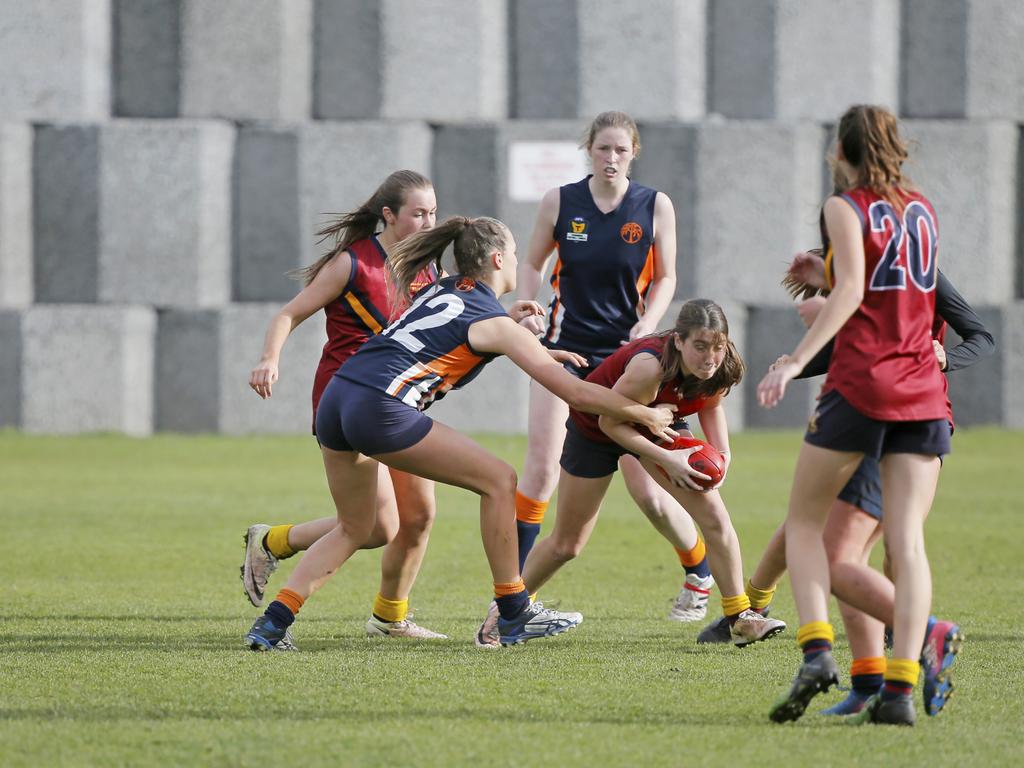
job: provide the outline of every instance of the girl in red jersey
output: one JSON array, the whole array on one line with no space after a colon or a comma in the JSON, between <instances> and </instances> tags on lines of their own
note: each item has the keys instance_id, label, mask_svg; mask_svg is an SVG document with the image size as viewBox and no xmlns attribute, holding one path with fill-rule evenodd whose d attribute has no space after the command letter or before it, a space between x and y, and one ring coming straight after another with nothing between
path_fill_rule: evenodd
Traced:
<instances>
[{"instance_id":1,"label":"girl in red jersey","mask_svg":"<svg viewBox=\"0 0 1024 768\"><path fill-rule=\"evenodd\" d=\"M894 116L880 107L854 106L839 121L834 171L836 194L825 202L826 264L834 263L832 291L814 322L787 362L772 369L758 385L758 402L770 408L783 397L787 384L834 335L834 347L821 400L810 422L797 463L785 529L786 559L801 623L798 639L805 656L791 688L773 707L769 717L778 723L800 718L812 697L837 682L837 669L831 654L833 631L828 619L830 576L823 535L828 510L865 455L879 460L886 509L883 523L887 549L893 563L896 589L893 656L888 662L883 689L856 717L863 721L912 725L916 716L910 694L919 676L918 659L924 640L931 600L931 577L924 546L923 521L934 497L941 457L950 450L944 379L936 364L932 338L937 277L937 221L930 202L908 185L901 172L907 153Z\"/></svg>"},{"instance_id":2,"label":"girl in red jersey","mask_svg":"<svg viewBox=\"0 0 1024 768\"><path fill-rule=\"evenodd\" d=\"M588 127L582 146L587 152L594 172L579 182L548 190L541 201L526 257L520 267L518 297L531 300L536 296L547 265L555 256L551 277L552 297L545 323L539 316L526 321L547 347L570 350L586 357L586 366L569 371L584 378L622 344L655 331L670 303L676 286L676 220L672 202L664 193L642 186L629 178L630 167L641 150L638 127L628 114L609 110L598 115ZM527 454L517 493L517 527L520 544L520 563L524 562L539 532L551 496L559 480L558 460L565 435L567 404L536 384L530 388ZM674 541L686 581L674 602L668 618L680 621L697 621L705 617L708 594L714 583L695 526L675 500L648 477L634 457L624 455L620 467L629 493L654 526Z\"/></svg>"},{"instance_id":3,"label":"girl in red jersey","mask_svg":"<svg viewBox=\"0 0 1024 768\"><path fill-rule=\"evenodd\" d=\"M527 559L523 577L530 591L537 591L559 568L582 551L595 525L603 498L622 456L633 456L652 483L657 483L683 515L688 511L699 523L705 537L711 567L722 592L722 604L736 645L744 646L781 632L786 624L751 611L749 599L744 592L739 542L717 487L704 492L692 478L710 479L691 468L687 459L697 448L672 451L656 444L631 425L608 415L599 417L571 409L560 462L561 470L558 487L558 509L553 533L538 543ZM641 403L675 405L677 418L696 414L706 437L728 461L728 433L722 399L742 378L743 362L728 336L728 324L721 307L707 299L688 300L681 308L673 331L634 339L607 358L586 378ZM658 530L677 548L683 545L670 526ZM688 432L685 421L680 429Z\"/></svg>"},{"instance_id":4,"label":"girl in red jersey","mask_svg":"<svg viewBox=\"0 0 1024 768\"><path fill-rule=\"evenodd\" d=\"M484 217L469 219L454 217L433 230L413 235L394 247L388 259L399 295L407 299L414 277L432 263L438 269L446 248L452 244L458 273L425 287L399 319L364 345L339 369L325 390L317 415L317 429L329 485L338 513L338 525L311 546L292 573L287 585L252 627L245 640L253 650L270 650L283 640L302 603L372 537L375 528L379 464L471 490L480 496L481 535L492 573L502 644L515 644L564 632L582 621L580 614L552 612L530 601L517 564L514 502L515 470L459 432L430 419L423 411L437 398L470 382L491 359L504 354L523 370L581 410L640 422L659 436L673 435L671 409L649 408L599 386L580 381L563 370L562 362L574 359L572 353L545 350L530 332L517 323L525 312L542 312L534 302L517 302L508 314L497 299L516 287L515 240L503 223Z\"/></svg>"},{"instance_id":5,"label":"girl in red jersey","mask_svg":"<svg viewBox=\"0 0 1024 768\"><path fill-rule=\"evenodd\" d=\"M415 171L404 170L391 173L365 203L317 233L334 241L329 251L320 260L298 272L306 287L273 317L267 332L260 361L250 374L250 387L263 398L269 398L279 375L279 356L289 335L297 326L319 310L325 311L328 338L315 377L312 395L314 430L318 403L329 381L344 361L400 313L388 296L385 262L388 251L411 234L434 227L437 203L431 181ZM366 629L369 637L446 638L411 621L408 616L408 598L422 562L436 510L433 482L395 469L381 470L378 477L377 526L364 548L384 547L381 562L381 582ZM334 516L295 525L252 524L245 535L246 553L241 571L245 592L254 606L262 604L267 581L280 560L306 549L338 524ZM422 274L413 288L419 287L432 277ZM289 641L277 647L285 649L293 647Z\"/></svg>"}]
</instances>

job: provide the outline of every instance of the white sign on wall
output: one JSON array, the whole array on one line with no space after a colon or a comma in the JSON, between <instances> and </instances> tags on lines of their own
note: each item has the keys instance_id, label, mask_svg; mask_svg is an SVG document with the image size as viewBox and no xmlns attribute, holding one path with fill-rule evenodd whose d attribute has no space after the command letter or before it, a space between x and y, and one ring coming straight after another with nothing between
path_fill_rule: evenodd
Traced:
<instances>
[{"instance_id":1,"label":"white sign on wall","mask_svg":"<svg viewBox=\"0 0 1024 768\"><path fill-rule=\"evenodd\" d=\"M535 202L541 200L545 192L549 189L580 180L590 172L586 154L572 141L516 141L509 144L508 164L509 174L509 198L516 202Z\"/></svg>"}]
</instances>

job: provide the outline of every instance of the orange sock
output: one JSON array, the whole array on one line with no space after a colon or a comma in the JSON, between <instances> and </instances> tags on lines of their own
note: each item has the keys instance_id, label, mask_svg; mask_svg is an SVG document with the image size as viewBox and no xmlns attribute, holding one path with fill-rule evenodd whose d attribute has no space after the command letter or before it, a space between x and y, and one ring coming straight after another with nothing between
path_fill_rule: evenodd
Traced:
<instances>
[{"instance_id":1,"label":"orange sock","mask_svg":"<svg viewBox=\"0 0 1024 768\"><path fill-rule=\"evenodd\" d=\"M297 615L305 600L301 595L294 591L286 588L280 590L275 599L283 604L291 611L293 615Z\"/></svg>"},{"instance_id":2,"label":"orange sock","mask_svg":"<svg viewBox=\"0 0 1024 768\"><path fill-rule=\"evenodd\" d=\"M530 498L524 495L517 490L515 496L516 519L520 522L540 525L543 521L550 502L544 501L538 501Z\"/></svg>"},{"instance_id":3,"label":"orange sock","mask_svg":"<svg viewBox=\"0 0 1024 768\"><path fill-rule=\"evenodd\" d=\"M698 566L706 557L706 548L702 539L698 537L697 543L691 550L685 550L678 548L674 548L677 554L681 564L684 568Z\"/></svg>"}]
</instances>

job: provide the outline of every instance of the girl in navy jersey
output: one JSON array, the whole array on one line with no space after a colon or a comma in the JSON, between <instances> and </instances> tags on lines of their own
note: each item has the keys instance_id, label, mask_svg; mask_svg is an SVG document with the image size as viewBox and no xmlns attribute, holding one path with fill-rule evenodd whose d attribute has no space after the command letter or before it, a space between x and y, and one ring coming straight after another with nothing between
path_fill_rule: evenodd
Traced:
<instances>
[{"instance_id":1,"label":"girl in navy jersey","mask_svg":"<svg viewBox=\"0 0 1024 768\"><path fill-rule=\"evenodd\" d=\"M941 457L950 447L944 380L936 362L932 341L937 275L937 223L932 205L901 176L906 150L893 115L879 107L854 106L839 121L834 178L839 193L825 201L826 263L834 262L835 285L814 323L787 361L771 370L758 385L758 399L769 408L783 397L787 384L834 335L835 344L822 397L809 425L797 464L785 529L787 565L801 622L798 639L805 656L792 688L773 706L769 717L777 723L800 718L811 698L837 681L837 669L831 654L833 631L828 621L829 566L822 536L831 503L865 456L879 459L885 503L884 532L894 571L896 588L893 657L888 661L883 689L857 717L865 721L913 725L916 717L910 694L919 676L918 659L924 640L931 600L931 579L923 540L923 521L933 500Z\"/></svg>"},{"instance_id":2,"label":"girl in navy jersey","mask_svg":"<svg viewBox=\"0 0 1024 768\"><path fill-rule=\"evenodd\" d=\"M552 296L546 321L534 316L525 321L548 348L570 350L587 358L584 367L569 371L583 378L623 343L655 331L675 291L676 225L673 204L665 194L633 182L627 174L641 147L636 123L625 113L612 111L599 114L590 125L583 142L594 172L582 181L549 190L542 199L526 257L520 267L518 297L532 300L537 294L547 263L556 255L550 278ZM528 453L517 493L517 524L522 564L538 535L548 503L558 481L558 464L568 412L566 404L535 383L530 394ZM653 482L631 455L622 458L621 471L631 495L658 530L682 544L675 548L686 573L685 583L674 603L669 618L690 622L704 618L709 591L714 584L695 525L674 499ZM493 610L481 636L485 644L493 643Z\"/></svg>"},{"instance_id":3,"label":"girl in navy jersey","mask_svg":"<svg viewBox=\"0 0 1024 768\"><path fill-rule=\"evenodd\" d=\"M672 435L670 410L648 408L598 386L580 381L563 370L562 363L576 359L571 353L545 350L531 333L516 323L526 314L542 311L534 302L517 302L507 314L497 298L515 288L516 273L515 241L505 225L489 218L452 218L433 230L412 235L394 247L388 259L398 296L408 299L415 277L431 264L439 271L444 249L453 244L458 274L441 279L420 290L410 307L381 334L372 338L341 367L328 385L319 406L316 425L330 488L338 513L338 525L308 548L286 585L245 637L253 651L274 648L283 638L303 602L374 534L379 463L411 474L467 488L481 495L481 534L493 577L501 643L514 644L567 631L583 619L579 614L553 612L529 601L516 560L514 501L516 471L464 435L427 417L423 411L436 399L472 380L489 360L503 354L536 379L581 410L606 414L641 423L658 435Z\"/></svg>"},{"instance_id":4,"label":"girl in navy jersey","mask_svg":"<svg viewBox=\"0 0 1024 768\"><path fill-rule=\"evenodd\" d=\"M369 338L381 332L400 311L388 295L385 262L388 250L415 232L430 229L435 224L436 200L431 181L413 170L392 172L367 201L317 234L333 240L331 249L315 263L298 272L306 287L275 315L267 332L260 361L250 374L250 387L263 398L269 398L279 375L279 355L290 333L314 313L324 310L328 338L315 376L312 397L314 425L320 398L332 376ZM384 547L381 564L381 583L366 629L368 636L431 639L446 637L416 624L408 618L408 598L426 550L435 511L434 482L394 469L381 468L378 479L377 526L364 548ZM305 549L337 525L336 515L296 525L251 525L246 533L246 555L241 571L245 591L253 605L261 606L268 579L280 560ZM421 284L434 278L431 273L418 276ZM292 649L291 640L276 647Z\"/></svg>"},{"instance_id":5,"label":"girl in navy jersey","mask_svg":"<svg viewBox=\"0 0 1024 768\"><path fill-rule=\"evenodd\" d=\"M562 471L558 486L558 510L553 533L538 543L527 559L523 577L528 589L535 592L554 575L561 566L581 553L596 523L602 500L622 456L633 456L649 479L697 519L705 536L714 576L722 591L722 604L736 645L744 646L783 631L785 624L752 611L743 587L739 541L717 488L705 491L694 483L694 476L708 480L690 467L688 458L697 448L671 451L654 443L633 426L611 416L596 416L571 409L560 461ZM699 298L683 304L673 331L640 337L621 347L602 362L586 379L640 402L675 406L677 418L696 414L709 441L728 457L728 434L722 399L742 378L743 362L728 336L728 323L719 305ZM663 534L678 549L682 544L670 534ZM678 429L689 431L685 421Z\"/></svg>"}]
</instances>

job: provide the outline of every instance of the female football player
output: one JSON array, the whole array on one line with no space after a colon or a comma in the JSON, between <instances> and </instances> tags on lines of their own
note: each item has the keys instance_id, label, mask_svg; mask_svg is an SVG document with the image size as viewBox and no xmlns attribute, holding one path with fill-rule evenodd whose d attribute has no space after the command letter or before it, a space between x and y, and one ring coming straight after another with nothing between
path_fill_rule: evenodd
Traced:
<instances>
[{"instance_id":1,"label":"female football player","mask_svg":"<svg viewBox=\"0 0 1024 768\"><path fill-rule=\"evenodd\" d=\"M543 196L525 259L520 266L518 296L523 299L535 299L549 260L557 252L550 279L552 295L546 319L531 316L526 322L548 348L570 350L586 357L586 365L569 371L583 379L622 344L655 331L675 291L676 225L674 208L668 196L630 180L629 171L641 148L638 128L628 114L613 111L600 113L589 126L581 146L587 150L593 173L580 181L550 190ZM563 401L535 382L530 389L527 454L516 498L521 565L539 533L550 498L559 480L558 461L564 438L568 408ZM702 620L713 582L698 532L674 499L647 476L633 456L623 455L620 466L629 493L659 531L676 542L677 554L685 571L685 582L674 602L668 618L681 621ZM493 621L489 623L483 636L494 642Z\"/></svg>"},{"instance_id":2,"label":"female football player","mask_svg":"<svg viewBox=\"0 0 1024 768\"><path fill-rule=\"evenodd\" d=\"M312 395L314 432L317 407L330 378L370 337L379 333L398 313L388 294L385 261L388 251L411 234L434 227L437 203L431 181L415 171L404 170L391 173L365 203L317 233L333 241L330 249L320 260L298 272L306 287L274 316L267 331L261 359L250 375L250 387L263 398L269 398L279 375L279 357L289 334L301 323L321 309L325 312L328 339L315 375ZM401 471L382 467L378 477L377 527L364 548L384 547L381 562L381 582L366 629L368 636L434 639L446 637L416 624L408 618L408 598L422 562L435 513L434 482ZM241 574L246 595L255 607L262 604L266 585L279 560L304 550L338 524L335 516L295 525L252 524L245 535L246 552ZM294 648L290 640L275 646L281 650ZM430 281L433 275L421 275L419 283Z\"/></svg>"},{"instance_id":3,"label":"female football player","mask_svg":"<svg viewBox=\"0 0 1024 768\"><path fill-rule=\"evenodd\" d=\"M739 542L718 489L725 476L709 491L698 486L693 478L711 479L691 468L687 458L698 448L671 451L651 441L635 427L611 415L594 416L572 408L561 457L557 515L553 533L537 544L527 559L523 577L531 592L538 590L567 562L580 554L594 528L604 495L622 456L633 456L649 479L674 498L680 516L688 512L697 520L705 537L711 567L722 592L723 611L737 645L744 646L783 631L785 624L749 610L749 600L744 592ZM677 418L696 414L708 441L722 453L728 470L729 440L722 398L741 380L744 364L728 336L728 324L721 307L707 299L688 300L681 308L673 330L632 340L604 360L585 380L609 388L633 400L654 405L663 403L675 406ZM668 526L662 534L678 549L682 543ZM686 433L690 427L677 423L676 428Z\"/></svg>"},{"instance_id":4,"label":"female football player","mask_svg":"<svg viewBox=\"0 0 1024 768\"><path fill-rule=\"evenodd\" d=\"M931 599L930 573L924 547L923 522L934 496L941 456L950 451L944 380L935 361L931 330L935 309L937 223L932 205L906 182L901 169L907 155L894 115L879 107L851 106L839 121L834 176L837 193L824 203L826 250L834 264L834 285L817 318L788 360L768 373L757 387L760 404L771 408L783 397L787 384L834 335L835 344L822 397L808 428L797 463L785 530L786 560L801 622L798 638L805 657L791 689L773 706L769 717L777 723L799 718L812 697L838 680L832 653L833 631L828 621L829 565L822 536L830 506L865 455L879 460L886 509L883 526L896 584L893 658L888 662L882 691L867 704L863 720L911 725L917 719L910 694L919 676L919 655L924 641Z\"/></svg>"},{"instance_id":5,"label":"female football player","mask_svg":"<svg viewBox=\"0 0 1024 768\"><path fill-rule=\"evenodd\" d=\"M579 614L554 612L530 601L518 569L514 503L515 470L465 436L422 413L434 399L470 382L487 362L502 354L579 409L639 422L661 437L673 437L671 409L648 408L597 385L580 381L563 370L562 363L576 359L571 353L545 350L531 333L517 323L525 313L543 311L534 302L517 302L509 315L497 299L515 288L517 263L514 238L505 225L495 219L454 217L432 230L415 234L393 247L388 259L398 296L409 300L411 284L432 263L439 272L444 249L453 244L457 273L424 288L398 320L359 349L333 376L319 404L316 426L330 489L338 514L338 525L308 548L286 584L245 637L252 650L268 650L281 641L303 602L371 538L377 525L377 468L381 463L404 472L472 490L480 496L481 534L491 568L502 644L515 644L564 632L583 620Z\"/></svg>"}]
</instances>

